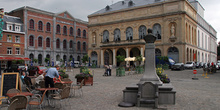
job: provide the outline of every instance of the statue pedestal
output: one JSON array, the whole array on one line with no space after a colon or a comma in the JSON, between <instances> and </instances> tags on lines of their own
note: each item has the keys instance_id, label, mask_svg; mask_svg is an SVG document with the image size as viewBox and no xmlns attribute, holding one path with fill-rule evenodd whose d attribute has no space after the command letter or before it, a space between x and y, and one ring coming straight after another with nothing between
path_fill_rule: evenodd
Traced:
<instances>
[{"instance_id":1,"label":"statue pedestal","mask_svg":"<svg viewBox=\"0 0 220 110\"><path fill-rule=\"evenodd\" d=\"M176 91L174 87L173 87L171 83L167 83L169 84L163 84L160 86L159 87L159 99L158 97L159 101L159 105L168 104L168 105L173 104L175 104L175 99ZM135 84L128 86L123 90L123 102L127 102L135 104L137 103L137 102L138 86Z\"/></svg>"}]
</instances>

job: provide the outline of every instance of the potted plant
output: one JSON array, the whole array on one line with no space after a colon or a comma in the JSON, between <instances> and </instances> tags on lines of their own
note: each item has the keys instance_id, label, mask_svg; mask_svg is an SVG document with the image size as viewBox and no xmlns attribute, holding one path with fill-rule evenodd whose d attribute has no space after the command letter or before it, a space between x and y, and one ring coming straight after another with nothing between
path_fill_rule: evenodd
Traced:
<instances>
[{"instance_id":1,"label":"potted plant","mask_svg":"<svg viewBox=\"0 0 220 110\"><path fill-rule=\"evenodd\" d=\"M82 68L82 72L80 72L80 73L75 75L75 77L77 80L77 84L80 83L84 78L84 85L89 84L93 85L93 75L91 73L90 69L86 68L88 67L84 67Z\"/></svg>"},{"instance_id":2,"label":"potted plant","mask_svg":"<svg viewBox=\"0 0 220 110\"><path fill-rule=\"evenodd\" d=\"M125 57L123 56L117 55L119 56L116 56L117 61L119 64L120 65L119 68L116 69L116 76L124 76L125 74L125 70L121 65L122 62L125 61Z\"/></svg>"},{"instance_id":3,"label":"potted plant","mask_svg":"<svg viewBox=\"0 0 220 110\"><path fill-rule=\"evenodd\" d=\"M168 78L167 74L163 74L164 70L163 68L156 68L156 72L158 76L163 83L170 83L170 79Z\"/></svg>"},{"instance_id":4,"label":"potted plant","mask_svg":"<svg viewBox=\"0 0 220 110\"><path fill-rule=\"evenodd\" d=\"M136 56L135 59L135 61L139 62L139 64L136 68L136 70L138 74L143 73L143 68L140 66L141 62L142 60L143 62L143 58L141 54L140 56Z\"/></svg>"},{"instance_id":5,"label":"potted plant","mask_svg":"<svg viewBox=\"0 0 220 110\"><path fill-rule=\"evenodd\" d=\"M67 75L64 69L60 69L59 71L59 75L60 75L62 79L66 78L70 78L69 77L68 73Z\"/></svg>"}]
</instances>

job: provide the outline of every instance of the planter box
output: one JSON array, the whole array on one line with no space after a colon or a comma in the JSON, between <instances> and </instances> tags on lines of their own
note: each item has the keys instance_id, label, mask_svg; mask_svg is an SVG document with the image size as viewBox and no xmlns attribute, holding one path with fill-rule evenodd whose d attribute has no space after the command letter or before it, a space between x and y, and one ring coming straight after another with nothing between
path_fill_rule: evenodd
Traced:
<instances>
[{"instance_id":1,"label":"planter box","mask_svg":"<svg viewBox=\"0 0 220 110\"><path fill-rule=\"evenodd\" d=\"M125 76L125 69L116 69L116 76Z\"/></svg>"},{"instance_id":2,"label":"planter box","mask_svg":"<svg viewBox=\"0 0 220 110\"><path fill-rule=\"evenodd\" d=\"M89 77L87 78L77 78L77 85L79 82L80 84L83 79L84 79L84 85L90 84L93 85L93 77Z\"/></svg>"}]
</instances>

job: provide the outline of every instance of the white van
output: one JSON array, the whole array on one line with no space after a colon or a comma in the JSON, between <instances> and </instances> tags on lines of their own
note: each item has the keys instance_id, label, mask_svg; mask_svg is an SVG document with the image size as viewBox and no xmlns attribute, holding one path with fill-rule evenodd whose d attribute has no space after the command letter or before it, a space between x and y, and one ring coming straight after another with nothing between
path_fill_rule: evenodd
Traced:
<instances>
[{"instance_id":1,"label":"white van","mask_svg":"<svg viewBox=\"0 0 220 110\"><path fill-rule=\"evenodd\" d=\"M80 64L79 61L74 61L74 67L77 68L78 68Z\"/></svg>"}]
</instances>

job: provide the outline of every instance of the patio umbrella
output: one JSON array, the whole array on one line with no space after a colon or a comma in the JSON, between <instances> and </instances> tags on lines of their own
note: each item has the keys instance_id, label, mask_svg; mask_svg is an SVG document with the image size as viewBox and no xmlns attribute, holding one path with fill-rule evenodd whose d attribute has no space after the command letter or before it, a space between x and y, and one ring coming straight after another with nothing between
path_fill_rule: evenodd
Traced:
<instances>
[{"instance_id":1,"label":"patio umbrella","mask_svg":"<svg viewBox=\"0 0 220 110\"><path fill-rule=\"evenodd\" d=\"M124 59L126 60L124 61L135 61L135 57L128 57Z\"/></svg>"}]
</instances>

